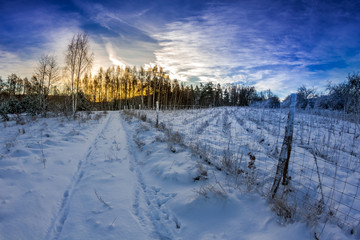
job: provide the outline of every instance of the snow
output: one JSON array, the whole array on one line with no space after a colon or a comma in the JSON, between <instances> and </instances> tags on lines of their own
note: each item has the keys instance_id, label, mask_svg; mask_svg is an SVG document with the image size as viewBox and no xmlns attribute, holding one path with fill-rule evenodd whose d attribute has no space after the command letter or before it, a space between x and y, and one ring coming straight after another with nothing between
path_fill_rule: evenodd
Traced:
<instances>
[{"instance_id":1,"label":"snow","mask_svg":"<svg viewBox=\"0 0 360 240\"><path fill-rule=\"evenodd\" d=\"M231 115L221 115L217 112L196 111L184 119L184 112L172 112L172 121L164 122L164 114L160 113L160 122L180 132L179 136L169 135L163 130L154 128L151 124L127 116L120 112L96 113L89 115L82 114L78 121L59 117L33 120L29 119L21 126L14 121L3 123L0 132L0 239L290 239L313 239L313 230L304 223L298 222L284 224L263 198L255 192L245 190L227 176L224 171L218 171L215 165L207 165L204 161L206 153L200 158L195 146L191 147L186 143L198 141L203 142L220 152L230 144L226 137L229 133L236 141L245 139L254 133L244 131L245 136L238 136L234 133L239 130L239 125L234 129L236 119ZM345 239L350 237L332 225L328 225L324 235L328 239ZM244 147L248 150L264 146L255 142ZM156 118L156 111L148 111L147 116ZM199 122L199 127L193 128L192 121ZM266 157L266 148L263 155L256 155L260 159ZM218 124L220 128L210 127Z\"/></svg>"}]
</instances>

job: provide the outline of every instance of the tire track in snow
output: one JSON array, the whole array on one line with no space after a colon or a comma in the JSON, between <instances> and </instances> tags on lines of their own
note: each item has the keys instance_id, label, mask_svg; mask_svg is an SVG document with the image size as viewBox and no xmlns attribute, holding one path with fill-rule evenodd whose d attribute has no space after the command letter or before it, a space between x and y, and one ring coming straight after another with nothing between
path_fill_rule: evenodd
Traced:
<instances>
[{"instance_id":1,"label":"tire track in snow","mask_svg":"<svg viewBox=\"0 0 360 240\"><path fill-rule=\"evenodd\" d=\"M107 115L107 119L100 131L94 139L92 143L86 152L84 159L79 160L78 166L76 171L72 178L71 182L68 187L63 194L63 196L59 210L55 217L54 217L48 230L45 239L51 239L55 240L59 238L61 232L69 213L69 208L72 196L78 184L81 180L84 174L84 166L86 166L91 155L97 143L99 138L101 138L104 132L108 126L111 119L112 119L112 115Z\"/></svg>"},{"instance_id":2,"label":"tire track in snow","mask_svg":"<svg viewBox=\"0 0 360 240\"><path fill-rule=\"evenodd\" d=\"M162 193L160 188L152 186L148 186L143 179L142 174L140 170L137 166L136 159L133 163L133 169L138 181L138 185L135 191L134 201L133 208L134 215L137 217L144 227L147 223L151 223L153 229L152 236L156 239L166 240L171 239L175 239L174 233L176 229L180 229L181 225L177 218L170 212L166 205L169 200L176 196L176 194ZM142 199L145 204L141 205L140 203Z\"/></svg>"},{"instance_id":3,"label":"tire track in snow","mask_svg":"<svg viewBox=\"0 0 360 240\"><path fill-rule=\"evenodd\" d=\"M130 150L138 147L131 141L132 137L128 134L130 133L126 131L127 141L127 146L130 158L129 157L130 166L130 171L134 172L137 180L137 186L135 190L133 204L133 213L138 219L142 226L146 228L148 224L151 224L152 231L151 236L155 239L167 240L170 239L176 239L176 231L181 228L181 224L175 215L170 211L166 205L168 201L176 196L176 194L166 193L162 193L160 188L147 185L144 179L135 154ZM124 127L124 123L122 119L122 124Z\"/></svg>"}]
</instances>

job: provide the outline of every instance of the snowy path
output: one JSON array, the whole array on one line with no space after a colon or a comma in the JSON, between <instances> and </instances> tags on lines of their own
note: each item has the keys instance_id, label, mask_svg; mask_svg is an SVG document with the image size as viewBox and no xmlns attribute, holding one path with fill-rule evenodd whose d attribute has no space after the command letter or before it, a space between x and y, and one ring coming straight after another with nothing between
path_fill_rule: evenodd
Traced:
<instances>
[{"instance_id":1,"label":"snowy path","mask_svg":"<svg viewBox=\"0 0 360 240\"><path fill-rule=\"evenodd\" d=\"M133 201L133 195L137 186L137 174L131 173L130 168L131 162L134 161L128 151L126 135L122 126L120 116L118 112L110 112L106 123L88 150L84 159L80 161L76 172L68 189L64 192L61 206L50 227L47 234L46 239L110 239L114 238L123 239L148 239L146 226L142 226L138 219L130 210L134 204Z\"/></svg>"},{"instance_id":2,"label":"snowy path","mask_svg":"<svg viewBox=\"0 0 360 240\"><path fill-rule=\"evenodd\" d=\"M160 207L172 196L160 193L158 188L147 186L137 165L135 158L129 150L127 136L122 124L119 112L110 112L106 124L89 148L85 157L79 163L77 171L73 177L70 185L63 195L61 206L48 231L46 239L173 239L172 233L162 221L174 221L174 227L177 223L176 218L167 213L168 219L160 219L166 209Z\"/></svg>"}]
</instances>

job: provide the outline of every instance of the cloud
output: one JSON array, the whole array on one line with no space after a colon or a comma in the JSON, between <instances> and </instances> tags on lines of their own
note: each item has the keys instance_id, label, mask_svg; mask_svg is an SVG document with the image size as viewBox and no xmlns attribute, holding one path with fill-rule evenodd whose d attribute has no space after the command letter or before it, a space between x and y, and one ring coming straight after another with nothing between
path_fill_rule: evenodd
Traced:
<instances>
[{"instance_id":1,"label":"cloud","mask_svg":"<svg viewBox=\"0 0 360 240\"><path fill-rule=\"evenodd\" d=\"M24 61L22 58L15 53L11 52L5 50L0 48L0 75L4 80L9 75L12 73L15 73L20 76L28 76L28 73L32 73L34 65L33 61L27 60Z\"/></svg>"},{"instance_id":2,"label":"cloud","mask_svg":"<svg viewBox=\"0 0 360 240\"><path fill-rule=\"evenodd\" d=\"M172 75L186 81L196 81L201 82L212 81L216 83L241 83L255 85L260 90L271 89L280 95L295 91L302 83L317 84L325 86L324 82L333 75L324 75L322 71L328 71L336 68L343 73L348 70L344 52L349 34L355 29L355 34L360 33L352 26L355 19L351 20L352 24L345 24L346 28L341 30L341 34L346 42L342 42L336 32L341 28L337 14L333 19L327 20L332 15L320 15L321 11L313 6L304 4L303 6L283 5L265 1L255 3L243 1L242 3L230 4L216 4L210 5L198 15L173 22L167 24L164 30L153 35L159 42L160 48L155 51L156 60L154 63L161 66ZM341 41L339 43L333 42L333 40ZM356 44L352 41L352 45Z\"/></svg>"},{"instance_id":3,"label":"cloud","mask_svg":"<svg viewBox=\"0 0 360 240\"><path fill-rule=\"evenodd\" d=\"M20 76L25 77L31 77L34 73L37 62L41 56L48 54L55 56L57 61L60 66L64 66L65 53L67 46L70 42L74 34L80 31L75 25L71 28L65 27L55 28L48 31L43 36L41 44L35 45L25 46L21 48L17 51L12 51L14 50L9 51L4 48L2 50L0 45L0 76L6 76L15 73Z\"/></svg>"},{"instance_id":4,"label":"cloud","mask_svg":"<svg viewBox=\"0 0 360 240\"><path fill-rule=\"evenodd\" d=\"M264 35L263 29L257 29L246 24L246 14L238 9L230 8L226 6L218 7L210 8L199 17L191 17L184 20L168 24L165 31L154 35L159 41L161 49L155 51L156 59L156 63L164 67L164 69L174 73L185 79L189 79L196 76L200 79L200 82L208 81L219 82L223 83L244 81L248 77L262 78L262 74L256 74L252 73L256 67L276 65L282 64L286 66L287 60L285 48L274 45ZM300 61L296 61L297 64L304 64ZM239 15L244 18L238 19Z\"/></svg>"},{"instance_id":5,"label":"cloud","mask_svg":"<svg viewBox=\"0 0 360 240\"><path fill-rule=\"evenodd\" d=\"M84 25L86 29L92 37L96 46L97 46L96 61L102 62L102 67L107 67L111 65L118 65L141 66L145 63L151 62L155 60L154 50L158 48L157 41L146 32L139 27L132 19L141 18L149 9L144 9L131 13L123 14L116 8L105 7L101 4L97 3L90 6L86 4L80 4L81 6L90 18L91 25L88 23ZM105 60L104 54L107 54L107 60ZM100 55L100 60L98 59Z\"/></svg>"},{"instance_id":6,"label":"cloud","mask_svg":"<svg viewBox=\"0 0 360 240\"><path fill-rule=\"evenodd\" d=\"M18 6L14 3L8 3L0 12L6 19L0 27L0 34L5 37L0 38L0 76L6 76L12 73L15 73L20 76L29 78L33 75L38 59L43 55L48 54L55 55L59 64L63 65L64 54L65 50L73 35L80 30L78 15L73 13L60 13L56 7L49 5L43 5L41 6L29 4L25 6L20 5Z\"/></svg>"},{"instance_id":7,"label":"cloud","mask_svg":"<svg viewBox=\"0 0 360 240\"><path fill-rule=\"evenodd\" d=\"M117 55L114 51L111 43L107 43L109 44L106 44L106 50L109 56L109 59L114 65L119 66L123 68L124 68L128 65L130 65L124 61L124 60L117 56Z\"/></svg>"},{"instance_id":8,"label":"cloud","mask_svg":"<svg viewBox=\"0 0 360 240\"><path fill-rule=\"evenodd\" d=\"M51 54L56 56L59 64L64 67L65 51L73 36L80 31L85 31L89 33L90 46L95 56L93 67L93 73L96 73L100 67L106 68L115 65L142 65L146 62L154 61L155 58L153 52L158 46L156 40L152 38L146 33L120 17L116 10L104 8L101 4L87 5L68 6L68 10L64 12L59 6L51 5L30 5L17 12L10 3L7 9L15 11L10 12L6 12L6 20L5 25L0 26L0 33L7 38L0 38L0 64L0 76L6 76L14 72L20 75L31 77L33 73L38 59L45 54ZM135 13L139 17L146 14L146 10ZM10 32L6 29L12 29Z\"/></svg>"}]
</instances>

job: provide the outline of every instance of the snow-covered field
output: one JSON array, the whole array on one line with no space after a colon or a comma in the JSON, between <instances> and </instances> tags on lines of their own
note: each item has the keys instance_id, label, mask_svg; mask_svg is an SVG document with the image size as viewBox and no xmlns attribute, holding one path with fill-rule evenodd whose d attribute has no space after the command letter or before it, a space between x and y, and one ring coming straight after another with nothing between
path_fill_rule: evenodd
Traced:
<instances>
[{"instance_id":1,"label":"snow-covered field","mask_svg":"<svg viewBox=\"0 0 360 240\"><path fill-rule=\"evenodd\" d=\"M74 121L61 117L2 123L0 133L0 239L180 239L314 239L314 231L320 232L319 228L306 224L300 220L291 223L278 216L265 199L258 192L266 193L276 162L276 146L281 146L283 126L286 121L286 112L279 112L271 114L263 110L228 108L161 112L159 116L159 128L154 127L156 111L133 112L133 114L151 119L153 123L145 122L119 112L97 113L85 115ZM310 156L307 146L323 140L319 134L319 140L312 139L313 132L320 127L306 124L296 130L302 137L296 138L295 157L303 161L299 167L303 167ZM358 166L355 160L360 154L356 147L348 148L346 135L340 140L335 136L340 122L334 124L334 136L324 139L334 146L338 145L339 157L332 161L346 162L352 156L348 169ZM319 239L355 239L359 237L359 231L352 235L336 226L335 221L327 221ZM348 186L359 185L359 172L337 169L336 174L341 175L346 182L342 196L346 201L348 194L356 196L358 188L354 189ZM359 200L353 196L351 204L353 217L358 219ZM319 196L316 186L317 172L311 174L311 183L315 189L315 198ZM293 181L304 184L303 178L296 179L294 174L299 169L291 168ZM325 187L326 175L322 176L325 199L331 189ZM351 124L343 123L351 135ZM319 160L319 168L324 170L326 166ZM328 148L320 151L330 154L332 150ZM233 173L234 163L238 164L235 169L240 172ZM358 137L353 142L358 147ZM333 174L329 166L329 176ZM321 120L311 121L316 124ZM307 176L305 171L301 177ZM252 156L256 159L251 162Z\"/></svg>"},{"instance_id":2,"label":"snow-covered field","mask_svg":"<svg viewBox=\"0 0 360 240\"><path fill-rule=\"evenodd\" d=\"M360 229L359 225L360 217L360 173L359 169L360 161L360 128L359 123L346 121L347 116L334 112L326 112L318 113L300 112L295 115L294 135L289 172L291 179L290 183L280 197L282 202L286 206L273 206L276 212L282 215L286 222L297 220L308 222L313 228L317 235L322 237L336 225L340 226L347 233L360 237ZM197 110L167 111L141 111L137 114L156 124L157 117L159 128L165 129L173 135L179 135L182 143L201 155L217 169L225 171L227 175L233 175L228 182L239 187L254 190L267 197L271 188L276 170L279 152L282 144L288 111L287 109L274 109L236 108L228 107Z\"/></svg>"}]
</instances>

